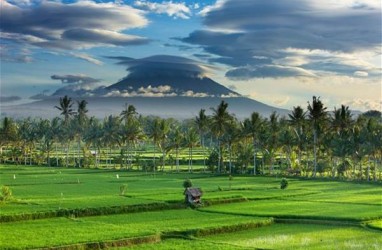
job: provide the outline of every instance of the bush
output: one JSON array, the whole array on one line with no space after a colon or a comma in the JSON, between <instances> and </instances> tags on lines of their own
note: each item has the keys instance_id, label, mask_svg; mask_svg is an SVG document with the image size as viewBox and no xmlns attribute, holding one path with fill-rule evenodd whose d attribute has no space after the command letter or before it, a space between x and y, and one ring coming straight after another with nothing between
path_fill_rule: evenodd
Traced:
<instances>
[{"instance_id":1,"label":"bush","mask_svg":"<svg viewBox=\"0 0 382 250\"><path fill-rule=\"evenodd\" d=\"M192 183L190 179L186 179L185 181L184 179L183 186L185 189L191 187L192 187Z\"/></svg>"},{"instance_id":2,"label":"bush","mask_svg":"<svg viewBox=\"0 0 382 250\"><path fill-rule=\"evenodd\" d=\"M7 186L2 186L1 189L1 198L0 196L1 201L7 201L11 199L12 197L12 193L11 189Z\"/></svg>"},{"instance_id":3,"label":"bush","mask_svg":"<svg viewBox=\"0 0 382 250\"><path fill-rule=\"evenodd\" d=\"M286 189L288 186L288 180L284 178L283 178L280 183L280 188L282 189Z\"/></svg>"}]
</instances>

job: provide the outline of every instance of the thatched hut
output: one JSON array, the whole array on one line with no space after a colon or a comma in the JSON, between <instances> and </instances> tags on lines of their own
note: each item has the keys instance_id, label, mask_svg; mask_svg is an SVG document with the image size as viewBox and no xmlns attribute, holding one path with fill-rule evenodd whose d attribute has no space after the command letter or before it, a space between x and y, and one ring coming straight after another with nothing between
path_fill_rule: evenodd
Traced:
<instances>
[{"instance_id":1,"label":"thatched hut","mask_svg":"<svg viewBox=\"0 0 382 250\"><path fill-rule=\"evenodd\" d=\"M184 192L185 196L185 201L190 204L201 204L201 196L203 195L202 191L198 188L194 188L190 187L186 189Z\"/></svg>"}]
</instances>

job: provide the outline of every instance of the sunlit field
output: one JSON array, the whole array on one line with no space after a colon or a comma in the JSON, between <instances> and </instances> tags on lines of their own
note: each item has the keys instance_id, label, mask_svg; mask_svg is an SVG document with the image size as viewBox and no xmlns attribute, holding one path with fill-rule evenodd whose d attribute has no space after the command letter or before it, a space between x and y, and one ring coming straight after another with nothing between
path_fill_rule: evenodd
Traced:
<instances>
[{"instance_id":1,"label":"sunlit field","mask_svg":"<svg viewBox=\"0 0 382 250\"><path fill-rule=\"evenodd\" d=\"M133 246L139 249L167 249L171 248L196 249L241 249L251 248L294 249L378 249L382 247L381 231L382 209L381 184L326 180L306 180L302 178L288 178L289 186L285 189L280 189L281 178L275 177L214 175L209 173L140 172L121 170L76 169L27 166L4 166L0 166L1 186L8 186L12 192L11 199L1 202L0 213L1 225L0 248L17 248L21 249L65 246L71 249ZM191 179L193 186L203 189L202 206L191 208L184 205L183 184L184 179Z\"/></svg>"}]
</instances>

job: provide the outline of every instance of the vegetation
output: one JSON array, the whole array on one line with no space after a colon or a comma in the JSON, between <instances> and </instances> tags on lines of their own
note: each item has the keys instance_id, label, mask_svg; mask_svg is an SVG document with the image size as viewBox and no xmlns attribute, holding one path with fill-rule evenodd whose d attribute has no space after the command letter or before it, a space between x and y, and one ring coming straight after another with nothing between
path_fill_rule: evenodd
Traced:
<instances>
[{"instance_id":1,"label":"vegetation","mask_svg":"<svg viewBox=\"0 0 382 250\"><path fill-rule=\"evenodd\" d=\"M342 106L330 113L320 99L315 96L305 111L301 106L294 107L288 117L280 117L274 112L268 119L255 112L248 118L240 121L229 112L228 104L223 101L208 116L204 109L193 119L181 121L156 117L146 117L139 115L134 106L128 104L119 116L110 115L102 121L88 116L87 101L77 101L77 112L74 107L75 103L70 97L61 97L57 108L60 112L61 118L57 117L51 120L26 118L17 121L7 117L2 120L0 128L0 161L6 164L60 166L86 168L103 168L138 169L145 172L164 171L176 165L175 171L182 171L180 165L187 165L188 172L209 170L216 173L273 175L338 178L342 179L376 181L382 179L382 124L377 112L371 111L357 117L353 117L348 106Z\"/></svg>"},{"instance_id":2,"label":"vegetation","mask_svg":"<svg viewBox=\"0 0 382 250\"><path fill-rule=\"evenodd\" d=\"M380 236L382 215L381 185L382 175L382 126L380 114L373 110L354 118L346 105L329 112L319 98L313 97L306 110L296 106L286 118L273 113L266 119L255 112L248 118L241 121L229 112L228 104L223 101L208 116L203 109L193 119L181 121L139 115L134 106L126 104L119 116L111 115L102 120L88 117L87 101L75 101L65 95L56 107L61 115L51 120L30 118L15 120L6 117L1 121L0 130L0 182L1 189L0 218L1 227L0 248L7 249L45 248L80 249L121 248L140 244L141 249L207 249L279 248L288 249L320 249L324 247L346 249L380 249L382 245ZM185 207L183 189L194 185L203 189L203 207L191 209Z\"/></svg>"}]
</instances>

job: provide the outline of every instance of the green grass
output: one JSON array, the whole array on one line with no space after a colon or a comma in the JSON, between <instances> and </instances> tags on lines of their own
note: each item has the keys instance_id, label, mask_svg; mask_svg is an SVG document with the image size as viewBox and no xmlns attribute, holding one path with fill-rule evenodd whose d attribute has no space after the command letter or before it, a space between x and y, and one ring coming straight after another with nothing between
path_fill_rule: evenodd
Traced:
<instances>
[{"instance_id":1,"label":"green grass","mask_svg":"<svg viewBox=\"0 0 382 250\"><path fill-rule=\"evenodd\" d=\"M246 215L279 217L280 218L305 218L327 220L347 220L356 221L369 220L375 218L382 218L382 211L380 206L374 205L352 204L352 205L337 203L314 202L308 201L274 200L264 200L262 201L254 201L242 203L237 203L218 205L201 209L202 211L222 213Z\"/></svg>"},{"instance_id":2,"label":"green grass","mask_svg":"<svg viewBox=\"0 0 382 250\"><path fill-rule=\"evenodd\" d=\"M20 166L0 166L0 185L8 185L13 193L13 198L10 202L0 203L0 216L12 216L51 211L56 212L60 209L92 209L120 207L139 205L150 207L153 203L162 205L175 201L180 202L184 200L182 182L188 178L192 180L193 186L202 188L204 193L203 198L206 204L212 204L197 211L188 209L170 210L165 205L160 212L140 212L130 213L121 210L121 214L110 214L106 216L100 216L73 218L56 218L0 223L0 248L32 248L94 242L131 240L132 238L153 235L159 238L158 234L171 232L185 236L216 233L216 236L198 237L194 240L176 239L166 239L159 243L141 245L142 249L243 249L256 247L263 248L304 248L303 241L307 242L307 248L320 249L324 246L337 248L335 242L337 238L339 249L372 249L382 243L375 238L382 228L382 187L380 183L361 183L326 180L309 180L289 178L289 187L284 190L279 189L281 178L274 177L246 176L234 176L231 182L226 174L221 176L205 173L143 172L119 170L75 169ZM278 224L254 230L252 229L223 235L221 233L240 228L239 224L262 222L270 217L289 219L295 224ZM300 224L304 219L314 219L318 223L331 223L337 226ZM127 184L126 195L120 196L120 186ZM346 226L348 222L353 225L364 223L367 227L352 227ZM219 201L230 201L233 197L236 202L218 205ZM371 239L370 247L366 247L367 239ZM189 166L183 165L182 169L186 170ZM203 168L199 165L194 168Z\"/></svg>"},{"instance_id":3,"label":"green grass","mask_svg":"<svg viewBox=\"0 0 382 250\"><path fill-rule=\"evenodd\" d=\"M256 229L238 232L231 234L223 234L205 237L201 239L207 242L225 244L231 246L247 248L276 249L361 249L382 249L382 238L380 232L371 231L367 231L357 227L346 227L319 225L297 224L275 224L268 227L263 227Z\"/></svg>"},{"instance_id":4,"label":"green grass","mask_svg":"<svg viewBox=\"0 0 382 250\"><path fill-rule=\"evenodd\" d=\"M250 218L242 216L222 215L212 215L189 209L184 210L174 210L117 215L89 217L83 218L60 218L8 223L1 223L0 245L0 249L17 247L21 249L65 245L79 243L109 240L142 236L154 235L166 232L176 232L198 230L205 230L227 226L232 226L245 223L261 223L268 222L270 219L262 218Z\"/></svg>"}]
</instances>

